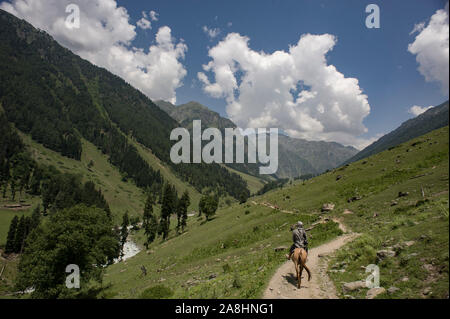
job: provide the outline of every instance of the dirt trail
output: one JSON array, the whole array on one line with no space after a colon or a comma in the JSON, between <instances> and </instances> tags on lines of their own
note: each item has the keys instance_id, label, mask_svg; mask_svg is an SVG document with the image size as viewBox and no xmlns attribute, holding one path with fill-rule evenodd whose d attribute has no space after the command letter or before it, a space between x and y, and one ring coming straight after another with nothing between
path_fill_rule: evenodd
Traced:
<instances>
[{"instance_id":1,"label":"dirt trail","mask_svg":"<svg viewBox=\"0 0 450 319\"><path fill-rule=\"evenodd\" d=\"M331 254L348 242L356 238L360 234L349 232L339 220L334 220L344 232L344 234L329 242L309 250L308 258L306 264L310 270L312 275L311 281L307 282L307 274L305 269L303 273L301 289L297 289L297 281L295 275L294 263L290 260L285 262L276 272L270 281L268 286L263 296L264 299L337 299L336 289L327 274L327 262L324 257Z\"/></svg>"}]
</instances>

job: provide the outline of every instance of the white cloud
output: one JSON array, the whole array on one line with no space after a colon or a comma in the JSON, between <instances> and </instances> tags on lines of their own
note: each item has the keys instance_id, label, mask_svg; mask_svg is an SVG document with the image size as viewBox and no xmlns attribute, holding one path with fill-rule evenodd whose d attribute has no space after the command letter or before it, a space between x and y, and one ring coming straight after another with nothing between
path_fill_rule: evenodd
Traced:
<instances>
[{"instance_id":1,"label":"white cloud","mask_svg":"<svg viewBox=\"0 0 450 319\"><path fill-rule=\"evenodd\" d=\"M413 29L409 34L411 35L417 32L421 33L420 32L425 28L425 22L420 22L422 23L415 24Z\"/></svg>"},{"instance_id":2,"label":"white cloud","mask_svg":"<svg viewBox=\"0 0 450 319\"><path fill-rule=\"evenodd\" d=\"M415 116L417 116L423 113L429 109L433 107L434 106L423 107L415 105L408 110L408 113L413 114Z\"/></svg>"},{"instance_id":3,"label":"white cloud","mask_svg":"<svg viewBox=\"0 0 450 319\"><path fill-rule=\"evenodd\" d=\"M145 14L143 14L143 17L139 20L137 22L137 26L141 28L142 29L147 30L145 29L150 29L152 28L151 23L147 18L147 15Z\"/></svg>"},{"instance_id":4,"label":"white cloud","mask_svg":"<svg viewBox=\"0 0 450 319\"><path fill-rule=\"evenodd\" d=\"M149 12L151 20L154 21L158 21L158 18L159 14L152 10L152 11Z\"/></svg>"},{"instance_id":5,"label":"white cloud","mask_svg":"<svg viewBox=\"0 0 450 319\"><path fill-rule=\"evenodd\" d=\"M226 38L209 50L209 55L212 59L208 64L203 66L205 72L213 73L215 82L211 82L206 73L200 72L197 77L203 83L205 92L214 97L226 99L228 116L240 127L277 127L285 130L290 136L314 140L336 141L348 145L359 146L368 141L357 137L368 131L361 121L371 112L367 97L363 94L356 78L346 78L332 65L327 65L326 54L336 45L336 38L330 34L318 35L305 34L301 37L297 44L290 46L288 51L276 51L272 53L257 52L249 48L249 38L236 33L229 33Z\"/></svg>"},{"instance_id":6,"label":"white cloud","mask_svg":"<svg viewBox=\"0 0 450 319\"><path fill-rule=\"evenodd\" d=\"M6 2L0 3L0 8L28 21L36 27L45 30L60 43L85 59L97 65L105 68L122 78L151 98L176 102L176 95L175 90L182 85L182 79L186 76L186 71L180 60L184 58L187 47L182 41L175 43L171 36L171 29L166 26L160 27L156 34L156 43L145 50L141 48L130 48L131 44L136 36L136 26L129 23L129 16L125 8L118 6L115 0L78 0L77 4L80 8L80 29L68 29L65 25L65 20L68 14L64 11L71 0L14 0L10 3Z\"/></svg>"},{"instance_id":7,"label":"white cloud","mask_svg":"<svg viewBox=\"0 0 450 319\"><path fill-rule=\"evenodd\" d=\"M212 40L213 39L219 35L221 31L219 28L208 28L207 26L203 26L202 30L203 30L206 35Z\"/></svg>"},{"instance_id":8,"label":"white cloud","mask_svg":"<svg viewBox=\"0 0 450 319\"><path fill-rule=\"evenodd\" d=\"M426 81L431 82L439 82L442 88L443 93L448 95L449 89L449 23L448 2L444 9L438 10L431 18L427 26L418 27L417 30L415 25L414 30L421 32L416 37L413 43L409 44L408 51L416 56L416 60L419 64L418 71L424 76Z\"/></svg>"}]
</instances>

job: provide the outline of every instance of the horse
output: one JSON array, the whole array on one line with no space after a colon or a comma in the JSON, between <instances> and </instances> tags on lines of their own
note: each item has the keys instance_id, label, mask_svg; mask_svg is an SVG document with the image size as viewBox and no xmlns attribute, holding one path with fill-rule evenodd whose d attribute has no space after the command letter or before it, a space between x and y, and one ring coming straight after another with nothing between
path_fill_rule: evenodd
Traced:
<instances>
[{"instance_id":1,"label":"horse","mask_svg":"<svg viewBox=\"0 0 450 319\"><path fill-rule=\"evenodd\" d=\"M301 285L301 280L303 269L307 269L306 270L308 274L308 280L309 282L311 278L311 274L310 271L306 265L307 255L307 253L305 249L301 248L296 248L291 256L291 258L294 263L295 269L296 269L296 273L298 284L298 289L300 289Z\"/></svg>"}]
</instances>

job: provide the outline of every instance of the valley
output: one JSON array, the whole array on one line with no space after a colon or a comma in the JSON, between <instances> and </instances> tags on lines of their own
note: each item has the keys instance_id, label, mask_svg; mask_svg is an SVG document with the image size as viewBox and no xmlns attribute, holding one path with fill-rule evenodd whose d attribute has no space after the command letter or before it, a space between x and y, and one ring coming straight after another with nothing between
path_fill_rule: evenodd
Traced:
<instances>
[{"instance_id":1,"label":"valley","mask_svg":"<svg viewBox=\"0 0 450 319\"><path fill-rule=\"evenodd\" d=\"M177 105L175 96L167 101L151 98L144 86L132 86L130 79L82 58L58 42L48 33L0 8L0 299L374 299L449 299L449 151L448 100L435 106L410 108L420 112L374 142L367 143L364 119L369 113L366 91L358 86L358 79L345 77L326 61L326 53L333 48L335 40L330 34L321 36L305 35L287 51L253 51L248 47L249 39L232 32L208 52L209 63L202 66L204 73L226 71L227 77L215 76L216 84L201 71L191 80L191 90L197 85L214 97L223 99L230 118L219 115L216 105L207 106L195 101ZM184 39L174 46L170 28L160 27L149 52L133 47L131 57L139 56L139 72L154 62L152 54L160 53L161 61L177 62L179 75L185 71L179 61L185 59ZM285 258L293 241L292 225L303 223L308 238L309 254L306 262L312 274L311 282L304 271L301 288L297 289L293 262ZM247 104L247 123L280 123L278 116L287 124L270 135L269 146L258 140L258 151L244 141L257 140L254 134L226 141L221 138L240 131L235 123L245 123L240 103ZM66 265L75 265L81 269L81 289L75 290L66 285ZM174 93L182 82L164 80L165 65L152 83ZM229 61L221 60L226 41L234 41L242 46ZM138 27L150 29L159 19L153 14L143 12ZM365 283L371 269L377 269L377 286L368 288ZM252 113L252 99L267 102L258 117ZM248 59L265 62L252 81L250 76L259 66L244 66ZM298 57L312 48L321 48L325 53L306 54L311 61L304 61ZM235 95L238 88L245 90L259 90L240 99ZM281 67L283 75L270 77L265 73ZM124 41L115 47L116 51L127 50L130 42ZM316 77L333 74L316 88ZM220 87L225 78L232 81L227 91ZM270 80L270 89L260 85L266 77ZM198 97L184 93L182 102ZM302 73L314 67L319 68L307 76ZM368 145L361 150L348 145ZM301 44L314 38L314 45ZM243 61L237 53L247 52ZM275 91L276 100L269 99ZM226 153L232 146L234 154Z\"/></svg>"}]
</instances>

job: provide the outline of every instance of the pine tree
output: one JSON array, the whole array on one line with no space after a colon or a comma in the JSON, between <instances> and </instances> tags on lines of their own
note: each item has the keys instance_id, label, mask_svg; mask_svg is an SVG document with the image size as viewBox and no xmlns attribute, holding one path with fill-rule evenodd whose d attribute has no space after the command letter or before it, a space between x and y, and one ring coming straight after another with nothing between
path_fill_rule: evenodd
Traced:
<instances>
[{"instance_id":1,"label":"pine tree","mask_svg":"<svg viewBox=\"0 0 450 319\"><path fill-rule=\"evenodd\" d=\"M33 211L31 216L30 227L30 231L34 229L39 225L41 216L40 211L40 205L38 205Z\"/></svg>"},{"instance_id":2,"label":"pine tree","mask_svg":"<svg viewBox=\"0 0 450 319\"><path fill-rule=\"evenodd\" d=\"M170 217L173 212L175 212L175 204L176 194L174 189L168 182L164 187L162 202L161 213L161 219L159 225L159 234L162 234L164 241L168 237L170 224Z\"/></svg>"},{"instance_id":3,"label":"pine tree","mask_svg":"<svg viewBox=\"0 0 450 319\"><path fill-rule=\"evenodd\" d=\"M17 227L19 222L19 219L16 214L12 220L10 225L8 233L7 238L5 249L5 253L10 254L8 253L13 253L15 250L15 236L17 231Z\"/></svg>"},{"instance_id":4,"label":"pine tree","mask_svg":"<svg viewBox=\"0 0 450 319\"><path fill-rule=\"evenodd\" d=\"M17 253L21 253L22 249L23 249L24 243L26 236L26 221L24 216L22 215L20 218L18 223L14 241L14 252Z\"/></svg>"},{"instance_id":5,"label":"pine tree","mask_svg":"<svg viewBox=\"0 0 450 319\"><path fill-rule=\"evenodd\" d=\"M16 188L15 189L16 185L14 179L11 182L10 186L11 190L11 194L13 202L15 200Z\"/></svg>"},{"instance_id":6,"label":"pine tree","mask_svg":"<svg viewBox=\"0 0 450 319\"><path fill-rule=\"evenodd\" d=\"M153 207L154 199L152 194L150 193L148 196L145 206L144 210L143 221L144 232L146 236L146 248L148 248L148 245L153 242L156 237L156 236L158 229L158 225L157 220L153 213Z\"/></svg>"},{"instance_id":7,"label":"pine tree","mask_svg":"<svg viewBox=\"0 0 450 319\"><path fill-rule=\"evenodd\" d=\"M179 199L177 209L177 215L178 219L177 232L178 233L181 227L181 233L182 231L183 233L187 223L187 208L188 208L190 204L190 200L188 191L186 190L183 194L181 198Z\"/></svg>"}]
</instances>

